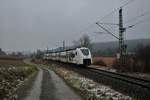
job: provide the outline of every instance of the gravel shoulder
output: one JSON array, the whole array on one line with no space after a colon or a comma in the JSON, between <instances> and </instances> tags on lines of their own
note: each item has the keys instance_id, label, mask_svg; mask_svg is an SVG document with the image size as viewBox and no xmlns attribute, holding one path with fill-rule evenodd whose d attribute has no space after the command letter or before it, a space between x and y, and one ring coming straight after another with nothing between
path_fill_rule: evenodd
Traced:
<instances>
[{"instance_id":1,"label":"gravel shoulder","mask_svg":"<svg viewBox=\"0 0 150 100\"><path fill-rule=\"evenodd\" d=\"M150 80L150 73L146 73L134 72L120 72L123 74L136 77L138 78L147 79L145 80ZM112 72L117 72L117 70L113 68L110 67L100 66L91 65L90 67L98 69L100 69Z\"/></svg>"}]
</instances>

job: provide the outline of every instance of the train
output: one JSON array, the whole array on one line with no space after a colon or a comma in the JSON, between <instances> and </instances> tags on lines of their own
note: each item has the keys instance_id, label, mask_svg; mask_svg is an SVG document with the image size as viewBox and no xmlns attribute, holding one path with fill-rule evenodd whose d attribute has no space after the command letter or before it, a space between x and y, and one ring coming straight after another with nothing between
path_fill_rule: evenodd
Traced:
<instances>
[{"instance_id":1,"label":"train","mask_svg":"<svg viewBox=\"0 0 150 100\"><path fill-rule=\"evenodd\" d=\"M77 48L69 49L53 52L49 52L45 53L43 59L47 60L51 60L58 61L66 63L70 63L78 65L88 66L92 64L92 58L91 53L89 48L83 47L79 47Z\"/></svg>"}]
</instances>

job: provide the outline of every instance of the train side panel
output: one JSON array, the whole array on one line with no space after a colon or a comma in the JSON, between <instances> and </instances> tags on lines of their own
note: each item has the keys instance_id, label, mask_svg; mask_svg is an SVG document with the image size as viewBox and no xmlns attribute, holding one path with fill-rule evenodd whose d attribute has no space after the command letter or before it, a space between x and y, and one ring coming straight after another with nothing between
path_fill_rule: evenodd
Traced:
<instances>
[{"instance_id":1,"label":"train side panel","mask_svg":"<svg viewBox=\"0 0 150 100\"><path fill-rule=\"evenodd\" d=\"M59 61L68 63L72 63L80 65L90 65L92 63L92 59L91 54L89 49L84 47L80 47L82 48L71 49L73 50L68 50L60 52L55 52L47 54L46 54L44 58L47 59Z\"/></svg>"}]
</instances>

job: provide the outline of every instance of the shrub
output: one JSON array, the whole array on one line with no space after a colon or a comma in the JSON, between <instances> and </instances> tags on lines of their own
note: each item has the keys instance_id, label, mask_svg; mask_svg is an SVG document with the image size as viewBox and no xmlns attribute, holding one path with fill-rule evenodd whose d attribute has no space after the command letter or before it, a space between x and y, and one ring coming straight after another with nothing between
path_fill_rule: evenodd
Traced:
<instances>
[{"instance_id":1,"label":"shrub","mask_svg":"<svg viewBox=\"0 0 150 100\"><path fill-rule=\"evenodd\" d=\"M104 62L103 60L96 60L96 62L95 60L93 64L95 65L106 66L107 66Z\"/></svg>"},{"instance_id":2,"label":"shrub","mask_svg":"<svg viewBox=\"0 0 150 100\"><path fill-rule=\"evenodd\" d=\"M150 49L150 44L148 45L143 46L145 45L138 45L135 50L135 54L131 56L128 55L124 66L120 64L120 63L119 61L115 61L112 67L119 70L124 71L139 72L150 72L150 51L149 53Z\"/></svg>"}]
</instances>

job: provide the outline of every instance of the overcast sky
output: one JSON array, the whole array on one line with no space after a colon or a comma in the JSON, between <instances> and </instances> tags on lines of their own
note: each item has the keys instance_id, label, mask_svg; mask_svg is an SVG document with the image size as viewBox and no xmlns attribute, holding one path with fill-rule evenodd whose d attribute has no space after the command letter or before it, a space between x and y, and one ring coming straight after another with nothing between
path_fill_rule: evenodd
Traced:
<instances>
[{"instance_id":1,"label":"overcast sky","mask_svg":"<svg viewBox=\"0 0 150 100\"><path fill-rule=\"evenodd\" d=\"M47 45L50 48L55 48L62 45L62 41L65 40L67 45L72 45L72 41L78 39L84 32L90 36L92 42L97 42L110 41L117 40L114 38L106 34L102 35L99 35L93 32L103 31L96 26L97 25L92 24L100 19L104 16L127 2L129 0L0 0L0 48L1 48L7 51L33 51L37 49L46 49ZM135 0L123 8L124 22L134 17L150 11L150 0ZM125 39L144 38L150 38L150 19L132 28L127 30L125 35ZM111 15L100 21L102 22L107 22L118 23L118 12L116 11ZM150 16L150 14L134 21L130 21L123 26L131 25L141 20L146 19ZM105 26L111 29L109 30L117 34L118 34L118 27L114 28L114 26L110 27L111 26Z\"/></svg>"}]
</instances>

